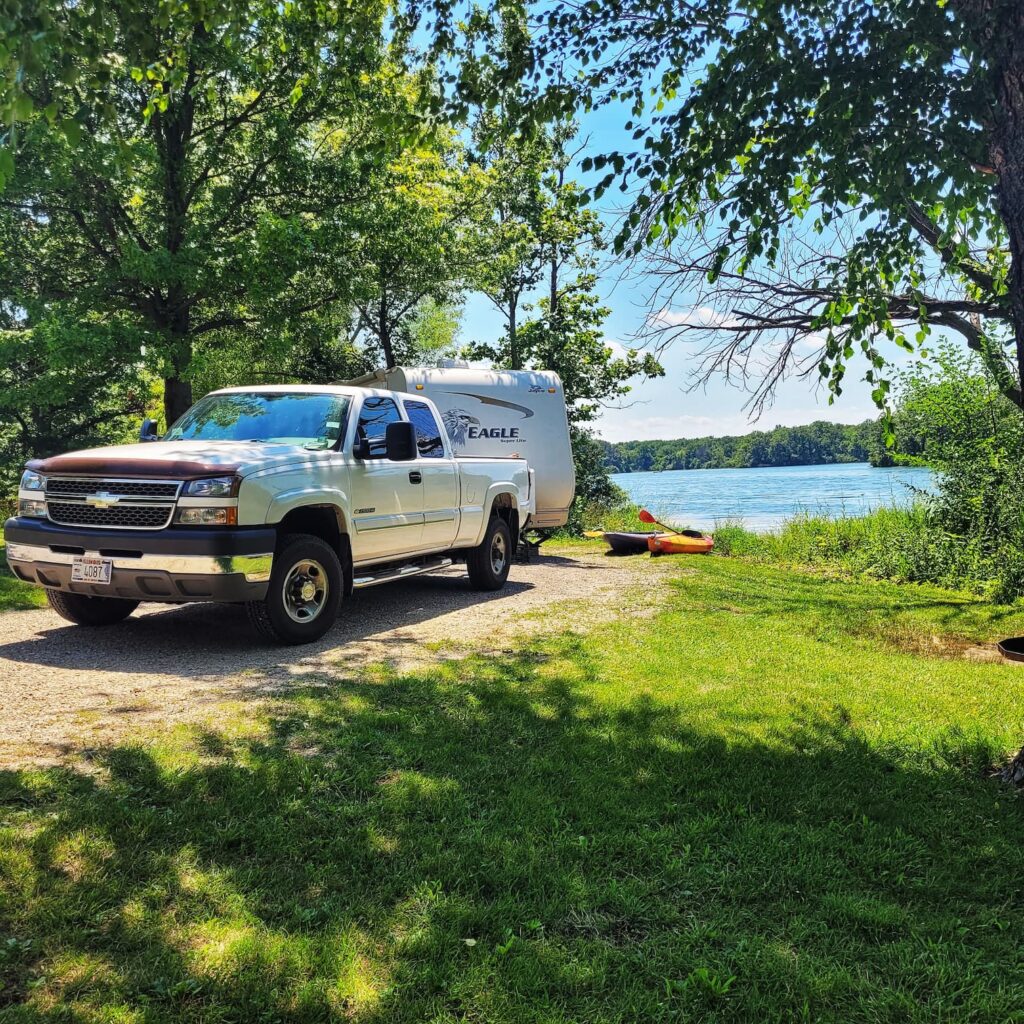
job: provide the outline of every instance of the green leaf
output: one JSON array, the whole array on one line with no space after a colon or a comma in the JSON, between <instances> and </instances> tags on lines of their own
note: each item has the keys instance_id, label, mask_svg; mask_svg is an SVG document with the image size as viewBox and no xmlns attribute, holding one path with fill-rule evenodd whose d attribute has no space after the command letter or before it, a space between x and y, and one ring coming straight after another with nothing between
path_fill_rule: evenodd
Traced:
<instances>
[{"instance_id":1,"label":"green leaf","mask_svg":"<svg viewBox=\"0 0 1024 1024\"><path fill-rule=\"evenodd\" d=\"M81 140L82 129L80 124L76 120L68 118L63 120L60 125L61 130L69 144L74 147L78 147Z\"/></svg>"},{"instance_id":2,"label":"green leaf","mask_svg":"<svg viewBox=\"0 0 1024 1024\"><path fill-rule=\"evenodd\" d=\"M21 94L14 100L12 112L15 120L28 120L32 115L34 108L33 102L29 96Z\"/></svg>"}]
</instances>

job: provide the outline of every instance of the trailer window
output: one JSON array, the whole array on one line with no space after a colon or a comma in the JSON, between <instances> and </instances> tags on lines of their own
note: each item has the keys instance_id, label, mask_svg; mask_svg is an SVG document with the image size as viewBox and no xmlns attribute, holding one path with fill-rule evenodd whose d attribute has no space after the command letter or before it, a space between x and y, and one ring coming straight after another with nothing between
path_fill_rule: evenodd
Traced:
<instances>
[{"instance_id":1,"label":"trailer window","mask_svg":"<svg viewBox=\"0 0 1024 1024\"><path fill-rule=\"evenodd\" d=\"M369 441L372 453L384 451L386 428L390 423L402 421L396 404L391 398L371 396L364 399L357 426L357 439Z\"/></svg>"},{"instance_id":2,"label":"trailer window","mask_svg":"<svg viewBox=\"0 0 1024 1024\"><path fill-rule=\"evenodd\" d=\"M416 432L419 455L425 458L442 458L444 454L444 449L441 431L433 412L429 406L420 402L405 400L404 404L409 420L413 423Z\"/></svg>"}]
</instances>

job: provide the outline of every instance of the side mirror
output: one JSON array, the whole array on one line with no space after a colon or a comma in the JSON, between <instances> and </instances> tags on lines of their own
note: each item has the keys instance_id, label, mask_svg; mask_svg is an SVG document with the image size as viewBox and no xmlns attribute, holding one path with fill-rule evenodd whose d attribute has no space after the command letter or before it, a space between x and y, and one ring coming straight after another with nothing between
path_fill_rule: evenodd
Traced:
<instances>
[{"instance_id":1,"label":"side mirror","mask_svg":"<svg viewBox=\"0 0 1024 1024\"><path fill-rule=\"evenodd\" d=\"M387 456L389 461L407 461L415 459L417 454L417 439L414 424L404 421L391 423L387 425L385 436Z\"/></svg>"},{"instance_id":2,"label":"side mirror","mask_svg":"<svg viewBox=\"0 0 1024 1024\"><path fill-rule=\"evenodd\" d=\"M140 442L150 442L158 440L157 421L151 418L147 418L143 420L140 428L139 437Z\"/></svg>"},{"instance_id":3,"label":"side mirror","mask_svg":"<svg viewBox=\"0 0 1024 1024\"><path fill-rule=\"evenodd\" d=\"M354 457L360 460L380 460L387 457L385 438L377 436L372 438L362 437L356 439L353 444L352 453Z\"/></svg>"}]
</instances>

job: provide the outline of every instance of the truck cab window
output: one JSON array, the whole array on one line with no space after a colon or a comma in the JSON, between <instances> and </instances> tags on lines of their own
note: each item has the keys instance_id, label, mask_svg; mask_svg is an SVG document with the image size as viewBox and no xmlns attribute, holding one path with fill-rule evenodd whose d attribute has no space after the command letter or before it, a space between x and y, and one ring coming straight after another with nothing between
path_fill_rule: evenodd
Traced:
<instances>
[{"instance_id":1,"label":"truck cab window","mask_svg":"<svg viewBox=\"0 0 1024 1024\"><path fill-rule=\"evenodd\" d=\"M403 402L408 417L415 427L419 456L425 458L442 458L444 454L444 447L440 428L432 411L425 403L407 400Z\"/></svg>"},{"instance_id":2,"label":"truck cab window","mask_svg":"<svg viewBox=\"0 0 1024 1024\"><path fill-rule=\"evenodd\" d=\"M395 402L390 398L371 396L364 399L357 426L357 440L368 440L372 452L384 452L386 428L388 424L401 421L401 416Z\"/></svg>"}]
</instances>

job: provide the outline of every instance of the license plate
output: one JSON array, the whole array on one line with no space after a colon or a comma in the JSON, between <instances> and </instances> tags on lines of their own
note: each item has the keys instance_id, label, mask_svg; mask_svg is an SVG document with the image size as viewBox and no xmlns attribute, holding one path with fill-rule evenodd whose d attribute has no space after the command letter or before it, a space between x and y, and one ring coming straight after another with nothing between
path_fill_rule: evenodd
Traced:
<instances>
[{"instance_id":1,"label":"license plate","mask_svg":"<svg viewBox=\"0 0 1024 1024\"><path fill-rule=\"evenodd\" d=\"M71 578L73 582L83 582L97 584L107 584L111 583L112 567L112 559L92 556L78 556L73 559Z\"/></svg>"}]
</instances>

